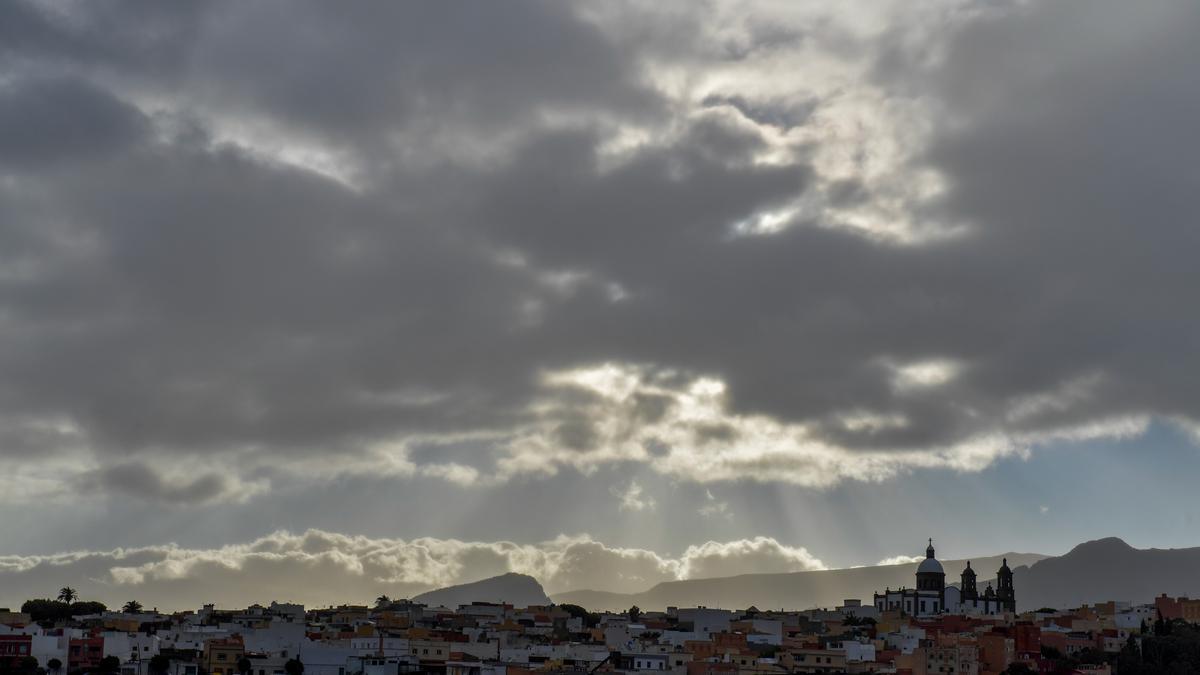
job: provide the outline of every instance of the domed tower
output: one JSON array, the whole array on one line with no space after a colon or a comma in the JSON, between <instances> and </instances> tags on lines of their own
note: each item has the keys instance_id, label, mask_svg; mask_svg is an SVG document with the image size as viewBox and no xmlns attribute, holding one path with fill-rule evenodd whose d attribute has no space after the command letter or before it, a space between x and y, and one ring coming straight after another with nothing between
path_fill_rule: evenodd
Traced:
<instances>
[{"instance_id":1,"label":"domed tower","mask_svg":"<svg viewBox=\"0 0 1200 675\"><path fill-rule=\"evenodd\" d=\"M962 573L960 586L961 598L965 600L969 599L973 600L978 598L976 573L971 567L970 561L968 561L966 567Z\"/></svg>"},{"instance_id":2,"label":"domed tower","mask_svg":"<svg viewBox=\"0 0 1200 675\"><path fill-rule=\"evenodd\" d=\"M945 584L945 574L942 565L936 560L931 538L926 553L926 559L921 562L916 572L917 590L943 591Z\"/></svg>"},{"instance_id":3,"label":"domed tower","mask_svg":"<svg viewBox=\"0 0 1200 675\"><path fill-rule=\"evenodd\" d=\"M1015 596L1015 592L1013 584L1013 573L1007 564L1007 560L1005 557L1001 567L997 573L997 584L996 597L1008 612L1016 613Z\"/></svg>"}]
</instances>

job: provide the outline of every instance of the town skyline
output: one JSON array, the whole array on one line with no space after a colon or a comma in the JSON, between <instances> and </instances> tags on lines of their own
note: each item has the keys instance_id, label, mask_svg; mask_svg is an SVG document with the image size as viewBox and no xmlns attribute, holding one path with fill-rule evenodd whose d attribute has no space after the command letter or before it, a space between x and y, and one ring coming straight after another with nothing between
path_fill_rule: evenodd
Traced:
<instances>
[{"instance_id":1,"label":"town skyline","mask_svg":"<svg viewBox=\"0 0 1200 675\"><path fill-rule=\"evenodd\" d=\"M782 675L790 673L847 673L997 675L1044 673L1095 675L1189 672L1200 665L1200 600L1160 593L1145 602L1113 600L1058 607L1048 605L1019 610L1015 600L1028 590L1014 582L1014 572L1003 559L995 582L980 592L973 566L962 567L960 585L949 585L931 538L910 586L873 593L871 602L849 597L832 606L801 610L671 605L660 611L633 605L622 611L592 611L578 604L552 602L536 585L515 577L447 589L409 600L380 595L371 603L309 608L297 603L252 604L243 608L208 603L197 609L164 613L129 600L118 611L81 598L74 587L62 587L55 598L26 600L17 611L0 607L0 669L18 675L102 674L107 675L400 675L405 672L456 675L510 675L586 673L668 673L675 675ZM1090 542L1100 555L1123 554L1112 542ZM1122 563L1120 575L1157 572Z\"/></svg>"}]
</instances>

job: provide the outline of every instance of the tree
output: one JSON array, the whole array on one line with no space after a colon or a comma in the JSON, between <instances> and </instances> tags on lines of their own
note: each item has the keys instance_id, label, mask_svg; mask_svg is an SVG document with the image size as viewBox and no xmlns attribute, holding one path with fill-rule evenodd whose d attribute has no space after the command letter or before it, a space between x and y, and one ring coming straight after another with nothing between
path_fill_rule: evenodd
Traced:
<instances>
[{"instance_id":1,"label":"tree","mask_svg":"<svg viewBox=\"0 0 1200 675\"><path fill-rule=\"evenodd\" d=\"M388 606L391 604L391 599L386 594L382 594L376 598L376 607L380 608Z\"/></svg>"},{"instance_id":2,"label":"tree","mask_svg":"<svg viewBox=\"0 0 1200 675\"><path fill-rule=\"evenodd\" d=\"M238 672L242 675L247 675L253 671L253 664L249 658L243 655L237 662L237 666Z\"/></svg>"},{"instance_id":3,"label":"tree","mask_svg":"<svg viewBox=\"0 0 1200 675\"><path fill-rule=\"evenodd\" d=\"M557 606L572 616L572 618L581 618L585 628L592 628L598 625L600 620L599 615L590 612L581 606L573 604L564 604Z\"/></svg>"},{"instance_id":4,"label":"tree","mask_svg":"<svg viewBox=\"0 0 1200 675\"><path fill-rule=\"evenodd\" d=\"M75 589L66 585L65 587L61 588L57 597L59 601L69 604L77 600L79 596Z\"/></svg>"},{"instance_id":5,"label":"tree","mask_svg":"<svg viewBox=\"0 0 1200 675\"><path fill-rule=\"evenodd\" d=\"M642 610L636 605L634 605L627 611L627 615L631 623L637 623L642 614Z\"/></svg>"},{"instance_id":6,"label":"tree","mask_svg":"<svg viewBox=\"0 0 1200 675\"><path fill-rule=\"evenodd\" d=\"M73 603L69 606L68 617L103 613L107 610L107 606L103 603L98 601L82 601Z\"/></svg>"},{"instance_id":7,"label":"tree","mask_svg":"<svg viewBox=\"0 0 1200 675\"><path fill-rule=\"evenodd\" d=\"M56 658L52 658L47 661L46 666L49 672L53 673L57 673L61 670L63 665L60 659Z\"/></svg>"},{"instance_id":8,"label":"tree","mask_svg":"<svg viewBox=\"0 0 1200 675\"><path fill-rule=\"evenodd\" d=\"M141 603L135 600L130 600L125 603L122 608L122 612L128 614L137 614L142 612L143 607Z\"/></svg>"},{"instance_id":9,"label":"tree","mask_svg":"<svg viewBox=\"0 0 1200 675\"><path fill-rule=\"evenodd\" d=\"M284 668L286 675L303 675L304 671L304 664L297 658L293 658L286 662Z\"/></svg>"},{"instance_id":10,"label":"tree","mask_svg":"<svg viewBox=\"0 0 1200 675\"><path fill-rule=\"evenodd\" d=\"M36 672L39 667L39 662L34 656L23 656L18 659L14 667L15 672L31 675Z\"/></svg>"},{"instance_id":11,"label":"tree","mask_svg":"<svg viewBox=\"0 0 1200 675\"><path fill-rule=\"evenodd\" d=\"M118 657L109 655L101 659L97 670L101 673L111 674L119 672L121 667L121 663Z\"/></svg>"},{"instance_id":12,"label":"tree","mask_svg":"<svg viewBox=\"0 0 1200 675\"><path fill-rule=\"evenodd\" d=\"M29 614L34 622L41 624L46 623L52 623L69 618L70 607L67 603L55 600L45 599L32 599L24 602L21 607L21 612Z\"/></svg>"},{"instance_id":13,"label":"tree","mask_svg":"<svg viewBox=\"0 0 1200 675\"><path fill-rule=\"evenodd\" d=\"M150 658L148 666L148 671L150 675L166 675L170 668L170 658L162 654L157 654Z\"/></svg>"}]
</instances>

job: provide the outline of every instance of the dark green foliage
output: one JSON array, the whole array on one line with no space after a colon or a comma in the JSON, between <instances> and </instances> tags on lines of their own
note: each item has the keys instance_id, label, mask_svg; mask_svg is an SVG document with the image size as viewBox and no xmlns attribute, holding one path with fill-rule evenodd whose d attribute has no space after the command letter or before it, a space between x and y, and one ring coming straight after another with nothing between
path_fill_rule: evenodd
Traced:
<instances>
[{"instance_id":1,"label":"dark green foliage","mask_svg":"<svg viewBox=\"0 0 1200 675\"><path fill-rule=\"evenodd\" d=\"M637 623L642 613L642 611L636 604L627 611L627 615L631 623Z\"/></svg>"},{"instance_id":2,"label":"dark green foliage","mask_svg":"<svg viewBox=\"0 0 1200 675\"><path fill-rule=\"evenodd\" d=\"M36 658L31 656L22 656L6 671L15 675L34 675L39 668L39 664Z\"/></svg>"},{"instance_id":3,"label":"dark green foliage","mask_svg":"<svg viewBox=\"0 0 1200 675\"><path fill-rule=\"evenodd\" d=\"M60 671L64 665L59 658L52 658L48 660L46 665L47 669L52 672Z\"/></svg>"},{"instance_id":4,"label":"dark green foliage","mask_svg":"<svg viewBox=\"0 0 1200 675\"><path fill-rule=\"evenodd\" d=\"M52 623L69 619L73 616L101 613L107 609L103 603L93 601L85 602L76 602L69 604L58 600L42 599L31 599L22 604L21 611L29 614L34 622L40 623Z\"/></svg>"},{"instance_id":5,"label":"dark green foliage","mask_svg":"<svg viewBox=\"0 0 1200 675\"><path fill-rule=\"evenodd\" d=\"M169 671L170 665L170 658L162 654L158 654L151 657L148 666L148 671L150 675L164 675Z\"/></svg>"},{"instance_id":6,"label":"dark green foliage","mask_svg":"<svg viewBox=\"0 0 1200 675\"><path fill-rule=\"evenodd\" d=\"M585 628L592 628L598 625L600 620L599 615L590 612L578 605L570 604L564 604L557 607L569 613L573 618L577 617L582 619Z\"/></svg>"},{"instance_id":7,"label":"dark green foliage","mask_svg":"<svg viewBox=\"0 0 1200 675\"><path fill-rule=\"evenodd\" d=\"M116 656L105 656L100 662L97 670L99 673L110 674L120 672L121 662Z\"/></svg>"},{"instance_id":8,"label":"dark green foliage","mask_svg":"<svg viewBox=\"0 0 1200 675\"><path fill-rule=\"evenodd\" d=\"M304 664L298 659L291 659L285 663L284 670L287 675L303 675L304 671Z\"/></svg>"},{"instance_id":9,"label":"dark green foliage","mask_svg":"<svg viewBox=\"0 0 1200 675\"><path fill-rule=\"evenodd\" d=\"M1160 619L1155 622L1156 633L1151 636L1143 636L1140 651L1136 641L1130 639L1117 657L1118 668L1121 675L1148 675L1152 673L1200 673L1200 627L1178 619L1166 621Z\"/></svg>"}]
</instances>

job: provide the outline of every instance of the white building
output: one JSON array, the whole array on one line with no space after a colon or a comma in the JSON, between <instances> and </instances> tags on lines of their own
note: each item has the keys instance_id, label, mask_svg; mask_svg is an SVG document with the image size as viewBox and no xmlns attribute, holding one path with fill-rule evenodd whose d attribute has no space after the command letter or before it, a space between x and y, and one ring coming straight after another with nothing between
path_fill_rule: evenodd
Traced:
<instances>
[{"instance_id":1,"label":"white building","mask_svg":"<svg viewBox=\"0 0 1200 675\"><path fill-rule=\"evenodd\" d=\"M678 617L680 622L693 624L693 632L705 636L714 633L729 632L732 616L732 612L728 610L714 609L703 607L687 608L678 610Z\"/></svg>"},{"instance_id":2,"label":"white building","mask_svg":"<svg viewBox=\"0 0 1200 675\"><path fill-rule=\"evenodd\" d=\"M977 615L991 615L1016 611L1012 572L1007 565L1006 559L997 574L997 588L993 589L990 583L984 593L979 593L976 584L976 574L969 562L962 574L960 588L946 587L944 569L936 557L931 539L926 550L926 557L917 568L915 588L888 589L882 594L874 593L874 606L877 613L896 609L907 615L921 618L930 617L943 613L957 613Z\"/></svg>"}]
</instances>

